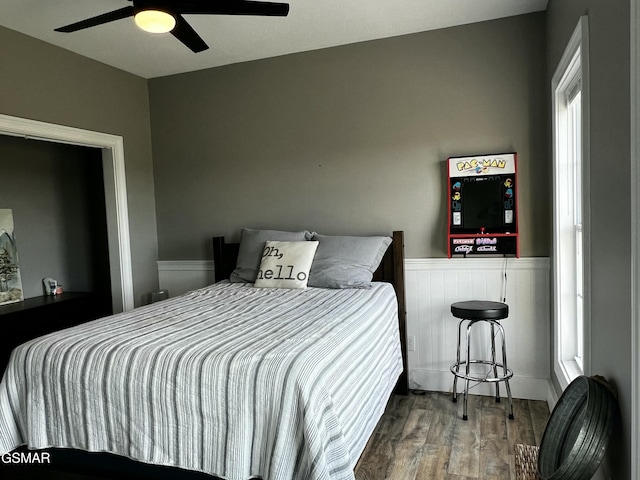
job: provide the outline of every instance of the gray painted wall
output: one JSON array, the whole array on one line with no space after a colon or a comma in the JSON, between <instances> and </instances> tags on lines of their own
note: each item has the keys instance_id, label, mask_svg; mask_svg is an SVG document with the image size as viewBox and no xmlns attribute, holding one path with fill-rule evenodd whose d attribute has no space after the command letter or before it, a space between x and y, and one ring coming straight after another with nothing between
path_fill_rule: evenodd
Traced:
<instances>
[{"instance_id":1,"label":"gray painted wall","mask_svg":"<svg viewBox=\"0 0 640 480\"><path fill-rule=\"evenodd\" d=\"M545 15L539 13L269 59L149 80L160 260L211 258L209 236L219 233L235 239L241 227L290 229L307 228L328 234L343 233L366 234L404 229L407 257L446 257L446 158L450 156L517 151L519 156L521 255L542 256L549 255L550 219L548 108L545 69Z\"/></svg>"},{"instance_id":2,"label":"gray painted wall","mask_svg":"<svg viewBox=\"0 0 640 480\"><path fill-rule=\"evenodd\" d=\"M594 0L578 0L568 1L551 0L548 7L548 84L581 14L589 15L591 117L591 259L591 373L603 375L616 385L622 412L622 430L616 433L609 457L612 479L621 480L630 479L631 413L631 291L630 120L630 3L626 0L613 0L605 2Z\"/></svg>"},{"instance_id":3,"label":"gray painted wall","mask_svg":"<svg viewBox=\"0 0 640 480\"><path fill-rule=\"evenodd\" d=\"M2 166L0 177L0 208L12 208L19 255L22 285L25 298L43 295L42 277L52 277L59 281L66 291L103 291L105 282L109 286L108 257L101 151L97 149L58 144L0 135L0 159Z\"/></svg>"},{"instance_id":4,"label":"gray painted wall","mask_svg":"<svg viewBox=\"0 0 640 480\"><path fill-rule=\"evenodd\" d=\"M408 257L445 256L445 159L450 156L516 150L519 154L521 247L523 256L544 256L550 254L550 166L549 129L550 79L580 14L589 13L591 34L592 352L592 372L603 374L618 386L624 428L616 438L610 459L614 479L629 478L631 398L630 292L629 1L550 0L547 15L540 13L218 68L147 81L0 27L0 113L124 136L136 299L157 287L155 259L209 259L209 235L222 234L235 238L240 227L313 228L326 233L366 233L405 229ZM156 209L159 244L156 248ZM151 146L152 132L154 153L152 169Z\"/></svg>"},{"instance_id":5,"label":"gray painted wall","mask_svg":"<svg viewBox=\"0 0 640 480\"><path fill-rule=\"evenodd\" d=\"M0 113L30 119L122 136L124 141L133 270L134 294L136 305L140 304L145 294L158 288L156 215L152 167L149 107L147 81L143 79L5 28L0 27L0 63L2 70L0 77Z\"/></svg>"}]
</instances>

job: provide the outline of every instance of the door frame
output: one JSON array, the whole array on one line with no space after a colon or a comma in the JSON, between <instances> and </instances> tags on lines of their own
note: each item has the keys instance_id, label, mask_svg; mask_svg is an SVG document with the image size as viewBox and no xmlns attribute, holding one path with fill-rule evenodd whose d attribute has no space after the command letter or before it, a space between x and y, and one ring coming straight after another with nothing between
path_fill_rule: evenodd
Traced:
<instances>
[{"instance_id":1,"label":"door frame","mask_svg":"<svg viewBox=\"0 0 640 480\"><path fill-rule=\"evenodd\" d=\"M134 299L128 211L123 137L119 136L32 120L0 114L0 135L18 136L30 139L97 148L101 148L105 193L108 242L110 265L113 313L134 309Z\"/></svg>"}]
</instances>

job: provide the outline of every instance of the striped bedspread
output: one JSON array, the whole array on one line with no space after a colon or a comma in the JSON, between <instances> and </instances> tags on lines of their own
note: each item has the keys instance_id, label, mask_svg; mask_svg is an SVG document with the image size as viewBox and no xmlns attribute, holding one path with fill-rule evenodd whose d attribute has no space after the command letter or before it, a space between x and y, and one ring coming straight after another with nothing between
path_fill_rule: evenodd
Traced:
<instances>
[{"instance_id":1,"label":"striped bedspread","mask_svg":"<svg viewBox=\"0 0 640 480\"><path fill-rule=\"evenodd\" d=\"M391 284L376 283L371 290L336 290L309 288L304 290L260 289L249 285L221 283L161 302L35 339L15 349L0 386L0 454L26 443L30 448L63 447L110 452L148 463L170 465L211 474L231 480L288 480L353 479L355 465L384 408L402 367L395 295Z\"/></svg>"}]
</instances>

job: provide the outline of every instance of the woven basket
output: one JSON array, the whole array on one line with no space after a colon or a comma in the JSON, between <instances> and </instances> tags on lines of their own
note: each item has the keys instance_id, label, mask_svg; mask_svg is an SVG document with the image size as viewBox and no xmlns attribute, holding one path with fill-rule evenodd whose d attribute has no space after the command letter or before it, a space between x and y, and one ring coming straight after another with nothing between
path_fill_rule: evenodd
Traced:
<instances>
[{"instance_id":1,"label":"woven basket","mask_svg":"<svg viewBox=\"0 0 640 480\"><path fill-rule=\"evenodd\" d=\"M539 447L535 446L520 444L516 444L514 447L515 461L515 480L538 480L537 469L538 471L538 457Z\"/></svg>"}]
</instances>

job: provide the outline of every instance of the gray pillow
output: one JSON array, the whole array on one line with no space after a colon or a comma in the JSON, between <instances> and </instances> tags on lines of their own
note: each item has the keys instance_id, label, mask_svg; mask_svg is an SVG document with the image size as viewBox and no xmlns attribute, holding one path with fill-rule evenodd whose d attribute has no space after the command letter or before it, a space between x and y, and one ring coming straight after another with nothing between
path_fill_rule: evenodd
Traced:
<instances>
[{"instance_id":1,"label":"gray pillow","mask_svg":"<svg viewBox=\"0 0 640 480\"><path fill-rule=\"evenodd\" d=\"M360 237L356 236L325 236L316 234L311 238L320 242L311 268L308 286L327 288L370 288L373 274L379 265L388 247L392 241L391 237L379 236Z\"/></svg>"},{"instance_id":2,"label":"gray pillow","mask_svg":"<svg viewBox=\"0 0 640 480\"><path fill-rule=\"evenodd\" d=\"M254 283L256 279L266 241L305 241L310 239L313 233L306 231L293 232L270 230L255 230L244 228L241 233L241 238L236 266L230 276L230 282L239 283Z\"/></svg>"}]
</instances>

